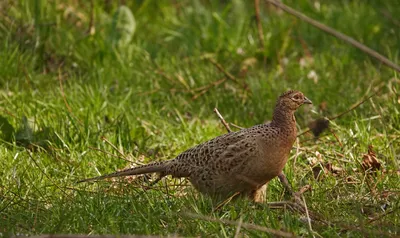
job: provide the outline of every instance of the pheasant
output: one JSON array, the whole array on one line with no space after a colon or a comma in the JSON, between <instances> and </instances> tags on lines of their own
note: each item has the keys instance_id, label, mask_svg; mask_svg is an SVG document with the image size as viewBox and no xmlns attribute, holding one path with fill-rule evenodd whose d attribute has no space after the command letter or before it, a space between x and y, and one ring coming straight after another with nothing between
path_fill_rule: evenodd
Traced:
<instances>
[{"instance_id":1,"label":"pheasant","mask_svg":"<svg viewBox=\"0 0 400 238\"><path fill-rule=\"evenodd\" d=\"M77 182L95 181L107 178L153 173L158 173L161 178L168 175L179 178L183 177L188 179L197 190L203 194L222 199L239 193L257 201L257 192L262 186L281 173L286 163L297 134L294 112L303 104L312 104L312 102L299 91L291 90L282 94L278 99L273 114L271 123L258 125L238 131L225 134L198 145L183 152L173 159L160 162L155 162L97 177L82 180Z\"/></svg>"}]
</instances>

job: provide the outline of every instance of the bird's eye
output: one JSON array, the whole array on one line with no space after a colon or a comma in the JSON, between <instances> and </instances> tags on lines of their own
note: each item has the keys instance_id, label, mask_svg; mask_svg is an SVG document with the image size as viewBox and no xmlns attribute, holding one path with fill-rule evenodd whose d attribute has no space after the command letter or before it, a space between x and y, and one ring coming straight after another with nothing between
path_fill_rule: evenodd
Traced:
<instances>
[{"instance_id":1,"label":"bird's eye","mask_svg":"<svg viewBox=\"0 0 400 238\"><path fill-rule=\"evenodd\" d=\"M300 100L301 99L300 95L296 94L293 98L296 100Z\"/></svg>"}]
</instances>

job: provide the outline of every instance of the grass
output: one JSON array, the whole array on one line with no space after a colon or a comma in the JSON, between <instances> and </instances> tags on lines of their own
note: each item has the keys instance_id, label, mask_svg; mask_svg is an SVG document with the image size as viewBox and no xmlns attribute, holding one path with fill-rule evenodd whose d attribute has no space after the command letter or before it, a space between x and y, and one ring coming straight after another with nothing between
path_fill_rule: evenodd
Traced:
<instances>
[{"instance_id":1,"label":"grass","mask_svg":"<svg viewBox=\"0 0 400 238\"><path fill-rule=\"evenodd\" d=\"M116 15L119 1L93 1L93 27L90 31L90 1L4 1L0 3L0 105L1 109L0 184L0 236L58 233L109 234L138 234L196 236L235 236L237 227L188 218L185 212L255 224L275 229L282 229L300 236L399 236L399 219L400 89L397 73L348 45L294 18L266 5L261 5L261 18L265 36L265 48L260 50L252 1L173 1L161 0L125 1L134 16L137 25L132 36L133 24L126 15ZM311 107L303 107L297 114L298 127L304 129L312 119L339 114L379 87L379 94L331 123L332 132L326 131L316 140L309 134L300 137L298 154L294 149L284 171L296 190L311 184L312 190L303 194L309 209L324 216L333 225L327 226L314 224L311 231L302 215L285 209L269 209L267 205L255 205L245 200L238 200L213 213L211 200L200 195L191 188L184 180L167 179L149 191L130 180L110 181L93 184L74 184L79 179L106 173L129 166L129 162L92 149L97 148L119 156L110 143L136 163L170 159L190 147L224 133L224 129L213 112L214 107L218 108L227 121L246 127L262 123L270 119L276 97L289 88L302 90L315 104ZM398 3L375 1L289 1L285 3L373 48L399 64L400 37L397 19L390 17L400 15ZM371 143L383 168L374 175L365 173L360 165ZM211 57L237 78L239 84L229 80L200 94L199 88L221 79L225 76L206 58ZM341 169L337 174L328 171L315 179L310 161L319 160ZM280 183L274 179L268 187L268 201L288 200ZM244 236L269 236L263 232L242 228L239 233ZM116 25L117 16L124 17L125 25Z\"/></svg>"}]
</instances>

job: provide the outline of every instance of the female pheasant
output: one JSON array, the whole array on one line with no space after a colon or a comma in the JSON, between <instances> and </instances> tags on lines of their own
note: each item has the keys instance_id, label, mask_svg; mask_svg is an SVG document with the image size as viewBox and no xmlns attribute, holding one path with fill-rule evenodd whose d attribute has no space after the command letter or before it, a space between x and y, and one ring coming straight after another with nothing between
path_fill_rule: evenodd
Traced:
<instances>
[{"instance_id":1,"label":"female pheasant","mask_svg":"<svg viewBox=\"0 0 400 238\"><path fill-rule=\"evenodd\" d=\"M238 193L248 195L251 199L255 199L256 193L259 188L281 173L286 163L297 134L294 113L303 104L313 103L299 91L291 90L284 93L278 98L274 111L272 121L267 124L258 125L235 132L225 134L186 150L170 161L156 162L97 177L82 180L78 182L96 181L107 178L152 173L159 173L160 177L171 175L178 178L183 177L187 178L197 190L204 194L219 198L225 198Z\"/></svg>"}]
</instances>

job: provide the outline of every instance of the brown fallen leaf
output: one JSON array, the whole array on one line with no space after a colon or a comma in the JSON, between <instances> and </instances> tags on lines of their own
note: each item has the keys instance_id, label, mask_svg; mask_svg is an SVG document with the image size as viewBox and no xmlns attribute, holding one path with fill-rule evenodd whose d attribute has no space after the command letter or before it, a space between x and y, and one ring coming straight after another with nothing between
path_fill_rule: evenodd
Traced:
<instances>
[{"instance_id":1,"label":"brown fallen leaf","mask_svg":"<svg viewBox=\"0 0 400 238\"><path fill-rule=\"evenodd\" d=\"M319 180L321 180L324 174L325 175L326 173L325 168L324 168L320 165L318 165L312 168L312 170L314 179Z\"/></svg>"},{"instance_id":2,"label":"brown fallen leaf","mask_svg":"<svg viewBox=\"0 0 400 238\"><path fill-rule=\"evenodd\" d=\"M343 168L338 167L329 162L325 162L322 158L322 154L317 151L315 153L315 157L311 157L307 159L309 163L312 168L313 175L315 179L320 180L322 180L324 175L326 175L330 172L333 176L337 176L342 175L343 171L344 171Z\"/></svg>"},{"instance_id":3,"label":"brown fallen leaf","mask_svg":"<svg viewBox=\"0 0 400 238\"><path fill-rule=\"evenodd\" d=\"M331 164L332 163L326 162L328 163L321 163L318 165L312 168L313 174L315 179L320 180L322 179L322 175L324 175L330 173L334 176L338 176L342 174L343 170L343 168L338 167Z\"/></svg>"},{"instance_id":4,"label":"brown fallen leaf","mask_svg":"<svg viewBox=\"0 0 400 238\"><path fill-rule=\"evenodd\" d=\"M319 110L325 112L323 111L327 111L327 102L326 101L322 101L319 105L318 108L319 106Z\"/></svg>"},{"instance_id":5,"label":"brown fallen leaf","mask_svg":"<svg viewBox=\"0 0 400 238\"><path fill-rule=\"evenodd\" d=\"M368 153L364 155L363 154L362 167L364 170L365 171L376 171L381 169L381 163L377 160L375 152L373 151L373 147L374 146L370 145L368 147Z\"/></svg>"},{"instance_id":6,"label":"brown fallen leaf","mask_svg":"<svg viewBox=\"0 0 400 238\"><path fill-rule=\"evenodd\" d=\"M246 77L248 70L253 67L257 64L257 59L253 57L252 57L244 60L241 64L240 68L239 77L243 78Z\"/></svg>"}]
</instances>

